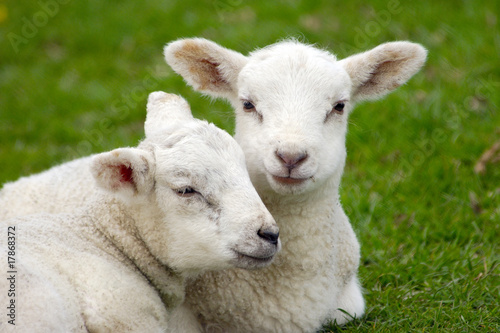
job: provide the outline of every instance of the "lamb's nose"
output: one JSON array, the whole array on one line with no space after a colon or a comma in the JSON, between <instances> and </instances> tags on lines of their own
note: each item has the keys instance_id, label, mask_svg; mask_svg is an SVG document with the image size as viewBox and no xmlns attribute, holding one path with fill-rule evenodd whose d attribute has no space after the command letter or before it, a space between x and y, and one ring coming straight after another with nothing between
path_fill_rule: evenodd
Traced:
<instances>
[{"instance_id":1,"label":"lamb's nose","mask_svg":"<svg viewBox=\"0 0 500 333\"><path fill-rule=\"evenodd\" d=\"M307 159L308 156L307 153L286 153L278 151L276 151L276 156L280 159L284 166L288 168L290 170L295 168Z\"/></svg>"},{"instance_id":2,"label":"lamb's nose","mask_svg":"<svg viewBox=\"0 0 500 333\"><path fill-rule=\"evenodd\" d=\"M258 236L274 245L277 245L279 236L279 231L274 231L270 229L260 229L258 232Z\"/></svg>"}]
</instances>

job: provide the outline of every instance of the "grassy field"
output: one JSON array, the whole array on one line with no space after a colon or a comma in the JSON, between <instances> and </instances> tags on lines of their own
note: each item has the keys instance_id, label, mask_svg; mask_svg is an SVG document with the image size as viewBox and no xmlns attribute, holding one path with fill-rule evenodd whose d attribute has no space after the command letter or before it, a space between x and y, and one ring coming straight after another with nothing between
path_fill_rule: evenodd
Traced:
<instances>
[{"instance_id":1,"label":"grassy field","mask_svg":"<svg viewBox=\"0 0 500 333\"><path fill-rule=\"evenodd\" d=\"M429 49L428 65L406 85L383 100L359 105L351 117L348 138L348 157L342 189L343 203L362 244L361 278L367 301L367 315L344 327L328 326L324 331L411 332L500 332L500 161L487 163L485 173L477 174L473 169L481 155L500 139L500 43L499 24L500 2L496 1L377 1L307 1L245 2L240 0L126 1L90 1L53 0L29 1L0 0L0 184L71 159L122 146L135 145L142 136L147 93L156 90L178 93L188 99L196 116L210 120L228 131L234 130L230 106L220 101L213 102L188 88L166 65L162 56L162 47L167 42L181 37L202 36L244 53L290 36L328 48L341 58L391 40L411 40L422 44Z\"/></svg>"}]
</instances>

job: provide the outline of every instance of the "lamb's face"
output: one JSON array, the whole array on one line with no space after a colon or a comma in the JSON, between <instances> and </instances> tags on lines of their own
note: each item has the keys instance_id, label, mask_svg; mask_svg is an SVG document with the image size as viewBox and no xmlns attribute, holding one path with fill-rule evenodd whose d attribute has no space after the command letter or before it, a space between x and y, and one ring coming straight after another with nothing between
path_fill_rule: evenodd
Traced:
<instances>
[{"instance_id":1,"label":"lamb's face","mask_svg":"<svg viewBox=\"0 0 500 333\"><path fill-rule=\"evenodd\" d=\"M345 160L345 138L347 126L347 117L350 106L351 81L348 74L336 61L334 57L324 52L305 45L293 43L284 43L255 52L251 57L240 73L238 79L238 99L233 102L236 110L236 139L245 152L252 180L258 189L269 188L280 194L300 193L310 191L336 174L341 175Z\"/></svg>"},{"instance_id":2,"label":"lamb's face","mask_svg":"<svg viewBox=\"0 0 500 333\"><path fill-rule=\"evenodd\" d=\"M145 127L146 139L136 148L122 148L98 155L93 158L91 170L98 186L120 197L136 214L134 221L136 230L152 254L162 263L185 274L196 274L203 270L235 267L251 269L269 265L280 248L278 227L259 197L250 180L246 167L243 151L229 134L206 122L193 119L188 103L179 96L157 91L149 95Z\"/></svg>"},{"instance_id":3,"label":"lamb's face","mask_svg":"<svg viewBox=\"0 0 500 333\"><path fill-rule=\"evenodd\" d=\"M408 42L391 42L380 45L370 50L338 61L328 52L294 41L283 41L252 53L248 57L201 38L179 40L168 44L164 49L166 62L191 85L198 90L213 96L227 98L232 102L236 112L236 139L244 150L252 180L259 191L270 190L280 194L304 193L324 184L327 179L339 180L342 172L345 159L345 140L347 116L355 101L370 100L380 98L403 84L415 74L424 64L427 52L421 45Z\"/></svg>"},{"instance_id":4,"label":"lamb's face","mask_svg":"<svg viewBox=\"0 0 500 333\"><path fill-rule=\"evenodd\" d=\"M163 254L159 254L160 259L177 269L184 271L206 269L221 269L230 267L251 268L263 267L269 264L279 249L278 229L272 217L265 207L251 183L246 169L244 156L241 149L230 135L212 125L199 121L193 121L168 137L165 142L156 145L154 152L156 162L155 191L157 204L163 215L164 224L158 228L156 232L165 234Z\"/></svg>"}]
</instances>

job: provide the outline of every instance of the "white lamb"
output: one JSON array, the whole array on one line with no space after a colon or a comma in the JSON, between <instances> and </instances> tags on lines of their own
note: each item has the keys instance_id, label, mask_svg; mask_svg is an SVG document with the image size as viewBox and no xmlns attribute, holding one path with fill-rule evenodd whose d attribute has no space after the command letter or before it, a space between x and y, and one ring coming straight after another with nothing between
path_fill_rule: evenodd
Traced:
<instances>
[{"instance_id":1,"label":"white lamb","mask_svg":"<svg viewBox=\"0 0 500 333\"><path fill-rule=\"evenodd\" d=\"M185 279L206 270L233 267L250 269L268 266L279 248L278 228L253 187L249 178L242 150L227 133L206 122L193 119L187 103L178 96L157 92L150 95L145 129L146 137L137 148L123 148L96 155L91 159L90 170L97 184L85 207L72 214L43 214L12 218L1 223L5 231L9 225L16 238L14 271L14 275L0 279L0 290L5 291L14 283L15 295L10 296L16 308L9 324L2 320L1 332L11 329L24 332L166 332L170 311L183 302Z\"/></svg>"},{"instance_id":2,"label":"white lamb","mask_svg":"<svg viewBox=\"0 0 500 333\"><path fill-rule=\"evenodd\" d=\"M345 139L349 114L357 101L379 98L403 84L421 68L426 58L426 50L420 45L408 42L395 42L383 44L369 51L337 61L335 56L323 50L295 41L284 41L253 52L247 57L204 39L186 39L173 42L165 47L166 62L195 89L215 97L224 97L232 103L236 116L235 138L244 151L251 179L262 199L279 225L283 249L271 266L259 271L229 270L204 274L188 286L185 307L177 317L178 331L185 323L198 319L205 331L243 332L313 332L329 321L335 321L340 324L364 314L364 302L357 276L360 255L359 244L340 203L338 191L346 157Z\"/></svg>"}]
</instances>

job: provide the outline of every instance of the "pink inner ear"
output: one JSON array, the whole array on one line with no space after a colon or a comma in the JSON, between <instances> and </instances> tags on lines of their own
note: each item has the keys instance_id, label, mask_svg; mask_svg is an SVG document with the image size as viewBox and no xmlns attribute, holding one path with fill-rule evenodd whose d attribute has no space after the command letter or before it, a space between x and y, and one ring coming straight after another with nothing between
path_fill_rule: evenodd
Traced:
<instances>
[{"instance_id":1,"label":"pink inner ear","mask_svg":"<svg viewBox=\"0 0 500 333\"><path fill-rule=\"evenodd\" d=\"M120 182L131 182L132 178L132 168L129 166L121 165L120 168L120 173L121 177Z\"/></svg>"}]
</instances>

